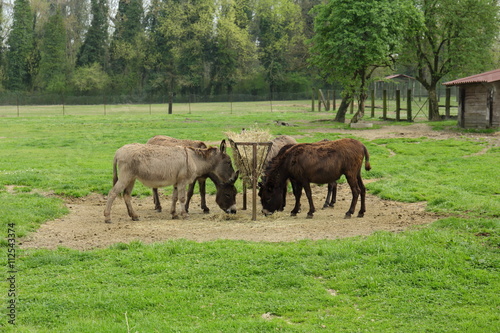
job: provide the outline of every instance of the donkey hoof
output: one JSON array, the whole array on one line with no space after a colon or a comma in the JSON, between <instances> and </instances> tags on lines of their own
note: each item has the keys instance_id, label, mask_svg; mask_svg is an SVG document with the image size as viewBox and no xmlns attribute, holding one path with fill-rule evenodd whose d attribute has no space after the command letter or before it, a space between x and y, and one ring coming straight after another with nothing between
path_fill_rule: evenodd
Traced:
<instances>
[{"instance_id":1,"label":"donkey hoof","mask_svg":"<svg viewBox=\"0 0 500 333\"><path fill-rule=\"evenodd\" d=\"M307 218L306 216L307 219L312 219L313 218L313 214L307 214Z\"/></svg>"},{"instance_id":2,"label":"donkey hoof","mask_svg":"<svg viewBox=\"0 0 500 333\"><path fill-rule=\"evenodd\" d=\"M139 221L140 220L138 216L134 217L132 217L132 220L135 221Z\"/></svg>"},{"instance_id":3,"label":"donkey hoof","mask_svg":"<svg viewBox=\"0 0 500 333\"><path fill-rule=\"evenodd\" d=\"M209 214L210 213L210 209L206 208L207 209L203 209L203 213L205 214Z\"/></svg>"},{"instance_id":4,"label":"donkey hoof","mask_svg":"<svg viewBox=\"0 0 500 333\"><path fill-rule=\"evenodd\" d=\"M359 218L363 218L364 217L364 213L359 213L357 217Z\"/></svg>"},{"instance_id":5,"label":"donkey hoof","mask_svg":"<svg viewBox=\"0 0 500 333\"><path fill-rule=\"evenodd\" d=\"M104 221L106 222L105 223L111 224L113 222L109 219Z\"/></svg>"},{"instance_id":6,"label":"donkey hoof","mask_svg":"<svg viewBox=\"0 0 500 333\"><path fill-rule=\"evenodd\" d=\"M345 219L350 219L351 218L351 214L346 214L344 218Z\"/></svg>"},{"instance_id":7,"label":"donkey hoof","mask_svg":"<svg viewBox=\"0 0 500 333\"><path fill-rule=\"evenodd\" d=\"M297 216L297 213L293 212L291 212L290 216L293 217Z\"/></svg>"},{"instance_id":8,"label":"donkey hoof","mask_svg":"<svg viewBox=\"0 0 500 333\"><path fill-rule=\"evenodd\" d=\"M159 213L163 212L162 211L162 209L160 208L156 208L155 211Z\"/></svg>"}]
</instances>

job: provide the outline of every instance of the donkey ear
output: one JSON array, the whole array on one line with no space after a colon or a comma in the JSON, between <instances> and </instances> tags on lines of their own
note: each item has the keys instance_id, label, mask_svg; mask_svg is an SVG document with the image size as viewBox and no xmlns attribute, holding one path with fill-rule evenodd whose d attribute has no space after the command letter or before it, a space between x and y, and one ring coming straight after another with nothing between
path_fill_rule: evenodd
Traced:
<instances>
[{"instance_id":1,"label":"donkey ear","mask_svg":"<svg viewBox=\"0 0 500 333\"><path fill-rule=\"evenodd\" d=\"M228 182L230 185L234 185L234 184L238 178L239 174L239 170L237 170L237 171L233 173L232 177L228 180Z\"/></svg>"},{"instance_id":2,"label":"donkey ear","mask_svg":"<svg viewBox=\"0 0 500 333\"><path fill-rule=\"evenodd\" d=\"M225 153L226 149L226 142L224 138L221 142L220 147L220 151L223 153Z\"/></svg>"}]
</instances>

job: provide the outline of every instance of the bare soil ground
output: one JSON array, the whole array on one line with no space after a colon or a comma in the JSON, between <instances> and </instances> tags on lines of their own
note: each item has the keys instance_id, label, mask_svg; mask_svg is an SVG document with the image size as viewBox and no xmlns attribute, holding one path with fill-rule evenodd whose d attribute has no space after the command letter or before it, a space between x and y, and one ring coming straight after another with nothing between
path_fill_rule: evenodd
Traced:
<instances>
[{"instance_id":1,"label":"bare soil ground","mask_svg":"<svg viewBox=\"0 0 500 333\"><path fill-rule=\"evenodd\" d=\"M83 250L106 247L115 243L139 240L146 243L182 238L201 242L222 239L277 242L307 239L332 239L370 234L381 230L399 232L417 225L427 224L437 220L439 216L425 211L426 203L405 203L383 200L375 196L368 194L366 199L367 211L364 218L343 219L352 198L347 184L340 184L338 190L336 208L321 209L327 193L326 186L313 186L314 202L317 209L313 219L306 219L308 205L304 194L302 200L302 211L296 218L289 215L294 199L290 193L287 199L288 204L285 211L266 217L260 214L260 203L257 204L257 221L252 220L252 192L248 191L248 210L242 211L242 194L238 193L237 200L239 211L234 215L224 214L216 205L214 196L208 196L207 203L211 210L211 214L203 214L199 206L199 195L194 195L189 218L182 220L172 220L168 211L170 204L170 198L162 197L164 212L156 213L151 197L133 199L133 204L141 217L140 221L134 222L128 216L122 198L117 198L112 209L113 224L104 223L103 211L107 198L96 193L84 198L68 199L66 204L70 211L69 215L43 224L38 231L23 239L22 248L56 248L60 246ZM446 139L452 137L464 137L463 133L459 134L452 132L433 132L425 123L406 126L389 126L378 129L348 131L349 134L368 139L399 137L426 137L436 139ZM498 132L494 134L467 134L469 139L486 140L493 145L499 145L500 137ZM331 132L342 133L342 130L335 129Z\"/></svg>"}]
</instances>

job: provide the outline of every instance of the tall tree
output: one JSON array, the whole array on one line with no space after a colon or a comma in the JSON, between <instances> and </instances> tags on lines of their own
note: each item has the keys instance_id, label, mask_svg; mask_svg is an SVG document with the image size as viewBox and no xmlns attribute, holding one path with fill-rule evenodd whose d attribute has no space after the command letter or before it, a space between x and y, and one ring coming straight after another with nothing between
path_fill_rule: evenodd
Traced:
<instances>
[{"instance_id":1,"label":"tall tree","mask_svg":"<svg viewBox=\"0 0 500 333\"><path fill-rule=\"evenodd\" d=\"M358 96L358 110L351 122L357 122L363 117L365 102L367 95L367 84L376 68L391 66L394 61L394 55L400 51L403 29L412 9L408 2L387 0L331 0L314 8L317 14L315 21L315 34L312 39L312 63L317 66L328 81L341 83L344 89L345 96L351 97ZM337 116L337 120L345 118Z\"/></svg>"},{"instance_id":2,"label":"tall tree","mask_svg":"<svg viewBox=\"0 0 500 333\"><path fill-rule=\"evenodd\" d=\"M200 92L209 85L210 78L207 74L206 68L209 61L209 45L213 35L215 4L210 0L165 0L152 2L151 13L156 13L154 18L148 14L148 33L151 38L153 47L148 55L150 66L156 70L151 82L157 88L163 87L171 93L175 91L194 92Z\"/></svg>"},{"instance_id":3,"label":"tall tree","mask_svg":"<svg viewBox=\"0 0 500 333\"><path fill-rule=\"evenodd\" d=\"M107 0L91 0L91 13L92 17L91 24L87 32L85 39L78 52L76 64L78 67L91 65L96 62L104 68L107 68L107 61L108 23L108 11Z\"/></svg>"},{"instance_id":4,"label":"tall tree","mask_svg":"<svg viewBox=\"0 0 500 333\"><path fill-rule=\"evenodd\" d=\"M477 71L491 69L493 65L492 56L492 46L499 33L499 12L500 6L497 0L414 0L418 13L414 16L415 20L406 33L406 45L402 54L403 61L414 66L417 80L425 87L429 95L429 120L440 120L438 102L437 87L439 82L446 76L455 76L472 74Z\"/></svg>"},{"instance_id":5,"label":"tall tree","mask_svg":"<svg viewBox=\"0 0 500 333\"><path fill-rule=\"evenodd\" d=\"M294 59L290 55L293 49L304 42L303 25L301 18L301 8L291 0L262 0L257 3L255 14L255 24L254 26L259 60L264 69L266 80L269 84L271 93L277 91L286 81L289 73L295 71L290 61Z\"/></svg>"},{"instance_id":6,"label":"tall tree","mask_svg":"<svg viewBox=\"0 0 500 333\"><path fill-rule=\"evenodd\" d=\"M4 36L4 32L3 28L4 24L4 19L3 15L0 15L0 91L3 90L3 86L5 74L5 59ZM3 2L4 1L0 2L0 13L3 13Z\"/></svg>"},{"instance_id":7,"label":"tall tree","mask_svg":"<svg viewBox=\"0 0 500 333\"><path fill-rule=\"evenodd\" d=\"M12 28L7 41L8 50L6 55L7 61L7 82L6 87L11 90L25 90L31 87L33 76L33 67L35 55L34 41L33 16L29 0L17 0L14 2L13 15L13 21Z\"/></svg>"},{"instance_id":8,"label":"tall tree","mask_svg":"<svg viewBox=\"0 0 500 333\"><path fill-rule=\"evenodd\" d=\"M86 32L89 28L90 7L90 0L65 0L60 4L61 8L61 12L64 17L67 39L67 43L66 50L68 54L68 59L70 63L74 65L76 63L77 55L84 40Z\"/></svg>"},{"instance_id":9,"label":"tall tree","mask_svg":"<svg viewBox=\"0 0 500 333\"><path fill-rule=\"evenodd\" d=\"M251 41L248 29L248 24L241 21L242 17L238 18L238 11L235 0L219 0L218 5L217 19L215 33L213 38L211 70L211 92L216 94L227 93L231 93L233 87L246 73L250 71L249 67L256 58L256 53L255 46Z\"/></svg>"},{"instance_id":10,"label":"tall tree","mask_svg":"<svg viewBox=\"0 0 500 333\"><path fill-rule=\"evenodd\" d=\"M59 7L52 10L53 12L44 26L44 31L41 46L41 52L40 69L37 78L37 87L50 92L61 92L65 90L67 86L67 76L69 67L68 65L66 49L66 31L63 16Z\"/></svg>"},{"instance_id":11,"label":"tall tree","mask_svg":"<svg viewBox=\"0 0 500 333\"><path fill-rule=\"evenodd\" d=\"M127 93L131 93L142 86L143 68L143 63L145 52L143 21L144 12L142 0L120 0L116 16L114 20L115 28L111 42L110 49L110 68L114 78L115 88Z\"/></svg>"}]
</instances>

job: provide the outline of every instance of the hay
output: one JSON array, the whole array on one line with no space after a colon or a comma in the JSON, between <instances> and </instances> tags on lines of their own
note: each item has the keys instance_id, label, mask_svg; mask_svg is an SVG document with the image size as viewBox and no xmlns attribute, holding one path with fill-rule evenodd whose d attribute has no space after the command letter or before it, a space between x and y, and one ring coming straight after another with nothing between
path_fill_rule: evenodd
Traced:
<instances>
[{"instance_id":1,"label":"hay","mask_svg":"<svg viewBox=\"0 0 500 333\"><path fill-rule=\"evenodd\" d=\"M252 128L250 129L243 129L240 133L230 132L226 132L225 134L230 141L232 149L233 160L240 173L240 177L247 188L252 186L253 147L250 145L242 145L234 146L234 142L248 142L246 143L255 142L269 142L272 140L272 136L268 130L263 130L256 128ZM268 146L258 145L257 148L257 167L258 171L261 171L268 153Z\"/></svg>"}]
</instances>

